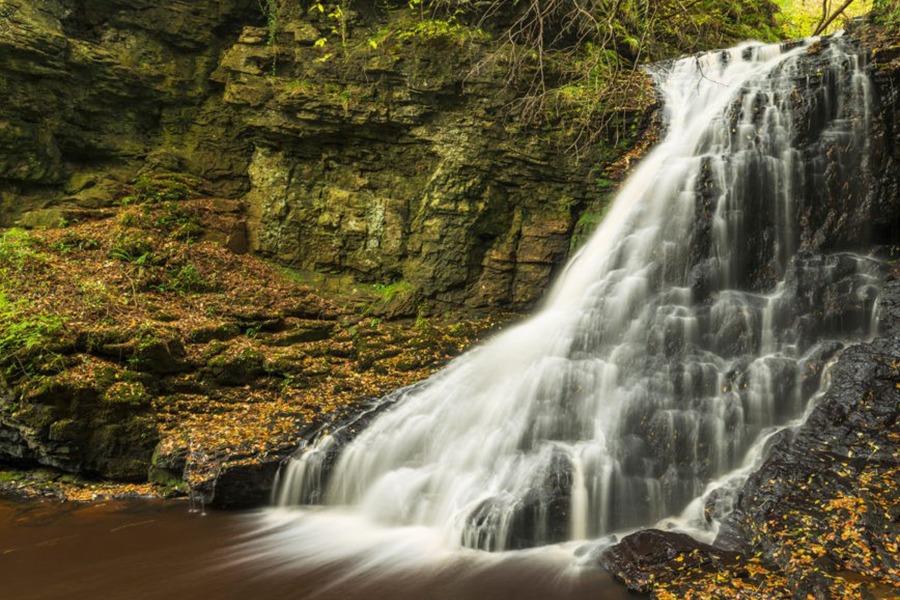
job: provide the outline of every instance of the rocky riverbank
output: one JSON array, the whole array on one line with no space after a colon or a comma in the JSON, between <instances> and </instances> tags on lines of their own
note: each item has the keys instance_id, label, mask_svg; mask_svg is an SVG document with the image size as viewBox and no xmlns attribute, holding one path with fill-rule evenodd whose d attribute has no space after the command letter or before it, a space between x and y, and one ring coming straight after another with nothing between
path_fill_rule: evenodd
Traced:
<instances>
[{"instance_id":1,"label":"rocky riverbank","mask_svg":"<svg viewBox=\"0 0 900 600\"><path fill-rule=\"evenodd\" d=\"M188 491L218 505L239 506L266 502L278 464L297 445L299 431L320 425L364 401L421 379L495 324L487 318L444 320L422 316L415 321L384 322L375 313L392 300L394 290L365 285L326 300L303 283L304 275L232 251L221 244L236 227L234 202L193 197L184 185L168 180L144 183L116 209L91 214L91 219L52 230L6 230L0 243L0 309L7 327L0 340L3 355L0 460L11 466L41 466L109 481L155 483L157 493L184 493ZM91 485L45 473L35 479L24 474L6 473L0 487L80 493Z\"/></svg>"}]
</instances>

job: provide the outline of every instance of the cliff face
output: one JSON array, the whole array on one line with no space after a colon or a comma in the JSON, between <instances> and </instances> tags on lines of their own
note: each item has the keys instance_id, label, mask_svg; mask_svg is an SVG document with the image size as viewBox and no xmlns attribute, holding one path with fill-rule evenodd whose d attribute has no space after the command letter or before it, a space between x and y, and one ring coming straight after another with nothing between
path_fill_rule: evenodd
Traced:
<instances>
[{"instance_id":1,"label":"cliff face","mask_svg":"<svg viewBox=\"0 0 900 600\"><path fill-rule=\"evenodd\" d=\"M400 283L421 297L452 305L526 307L539 297L554 268L566 257L573 225L595 191L589 180L594 161L578 162L561 151L547 131L530 131L504 122L504 102L509 101L496 72L479 81L466 81L470 68L484 56L484 46L464 40L459 32L410 39L387 49L357 49L340 65L316 63L324 54L313 44L321 33L308 23L298 23L275 44L265 44L265 30L246 29L237 45L227 51L215 76L225 82L225 101L254 115L246 122L256 145L249 168L251 190L247 197L252 248L304 269L349 273L365 280ZM415 304L396 304L394 310L416 312Z\"/></svg>"},{"instance_id":2,"label":"cliff face","mask_svg":"<svg viewBox=\"0 0 900 600\"><path fill-rule=\"evenodd\" d=\"M80 219L130 193L134 177L175 174L200 194L245 199L251 249L304 270L387 284L400 291L385 310L389 314L415 314L422 302L447 306L525 308L539 298L552 273L568 255L572 233L599 217L610 183L603 171L628 146L645 119L652 92L617 110L620 129L628 135L617 145L603 140L578 161L568 142L556 135L565 122L532 129L508 121L508 105L516 97L504 78L505 67L487 63L489 36L477 29L440 21L424 29L407 8L364 19L356 13L346 15L344 42L335 41L335 21L317 11L285 13L267 27L254 0L155 3L138 0L92 3L80 0L8 1L0 14L0 84L6 100L0 110L0 225L53 226Z\"/></svg>"},{"instance_id":3,"label":"cliff face","mask_svg":"<svg viewBox=\"0 0 900 600\"><path fill-rule=\"evenodd\" d=\"M135 1L95 3L66 0L27 1L8 0L0 12L0 84L5 100L0 111L2 203L0 223L8 226L32 209L60 206L73 210L93 208L122 196L125 184L142 170L182 171L202 178L208 193L239 195L246 187L240 158L250 156L229 125L230 113L210 87L208 75L216 67L221 47L238 24L259 12L252 0L159 3ZM39 214L23 223L42 223Z\"/></svg>"}]
</instances>

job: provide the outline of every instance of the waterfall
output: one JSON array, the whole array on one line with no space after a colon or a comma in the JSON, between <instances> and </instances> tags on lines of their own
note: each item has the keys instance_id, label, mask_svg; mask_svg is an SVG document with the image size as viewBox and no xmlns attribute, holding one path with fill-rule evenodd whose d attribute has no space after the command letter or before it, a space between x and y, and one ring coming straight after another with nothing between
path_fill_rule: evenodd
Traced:
<instances>
[{"instance_id":1,"label":"waterfall","mask_svg":"<svg viewBox=\"0 0 900 600\"><path fill-rule=\"evenodd\" d=\"M865 173L870 89L858 57L839 37L780 45L749 44L662 64L653 73L664 103L665 137L624 185L598 230L567 266L539 313L465 354L424 383L394 393L362 420L309 443L283 470L276 494L278 504L347 507L357 516L386 526L423 526L439 530L449 544L492 550L513 549L586 538L653 523L682 511L714 481L741 467L748 453L766 433L801 416L818 386L821 371L843 342L870 335L880 282L877 260L845 251L820 252L810 234L818 194L837 177L860 177ZM706 519L714 520L729 504L719 496L707 504ZM820 68L813 76L800 69L812 54Z\"/></svg>"}]
</instances>

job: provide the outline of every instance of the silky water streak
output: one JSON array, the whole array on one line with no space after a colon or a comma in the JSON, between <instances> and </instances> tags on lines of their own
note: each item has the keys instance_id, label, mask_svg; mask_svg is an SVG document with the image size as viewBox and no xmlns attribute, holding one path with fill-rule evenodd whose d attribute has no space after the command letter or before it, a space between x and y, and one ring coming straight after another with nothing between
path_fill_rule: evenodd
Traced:
<instances>
[{"instance_id":1,"label":"silky water streak","mask_svg":"<svg viewBox=\"0 0 900 600\"><path fill-rule=\"evenodd\" d=\"M427 381L391 395L363 419L308 443L282 471L276 499L281 506L323 504L331 511L385 527L428 528L452 547L506 550L584 539L650 524L681 511L713 481L739 468L760 435L801 416L818 383L808 376L845 341L869 336L880 283L875 260L849 253L817 254L802 247L798 214L824 184L825 152L844 147L850 175L865 173L870 85L848 43L839 37L780 45L749 44L660 65L655 74L664 109L665 138L642 162L613 203L599 229L569 263L539 313L462 356ZM796 115L803 102L816 104L802 113L819 137L799 149ZM815 303L837 293L852 298L838 319L816 308ZM823 71L812 82L798 67L814 51Z\"/></svg>"}]
</instances>

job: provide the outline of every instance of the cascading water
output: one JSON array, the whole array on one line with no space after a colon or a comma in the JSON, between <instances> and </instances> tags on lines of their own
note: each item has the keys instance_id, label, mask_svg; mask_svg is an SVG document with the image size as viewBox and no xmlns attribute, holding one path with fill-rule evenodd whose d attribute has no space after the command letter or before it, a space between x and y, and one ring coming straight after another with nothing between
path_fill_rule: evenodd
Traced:
<instances>
[{"instance_id":1,"label":"cascading water","mask_svg":"<svg viewBox=\"0 0 900 600\"><path fill-rule=\"evenodd\" d=\"M809 216L817 195L837 177L864 173L870 89L857 57L840 38L781 46L752 44L669 63L655 73L665 110L666 138L645 159L614 202L600 228L567 267L541 312L460 358L427 382L395 393L355 439L348 428L331 433L305 448L284 470L276 497L280 505L314 504L351 507L356 514L385 525L422 525L440 529L450 543L485 549L509 549L590 537L652 523L683 510L711 481L737 468L759 435L800 415L816 388L822 364L840 347L836 341L870 334L879 284L876 261L849 253L813 254L814 241L802 239L800 223ZM811 79L797 67L812 52L824 69ZM808 120L798 128L795 114Z\"/></svg>"}]
</instances>

